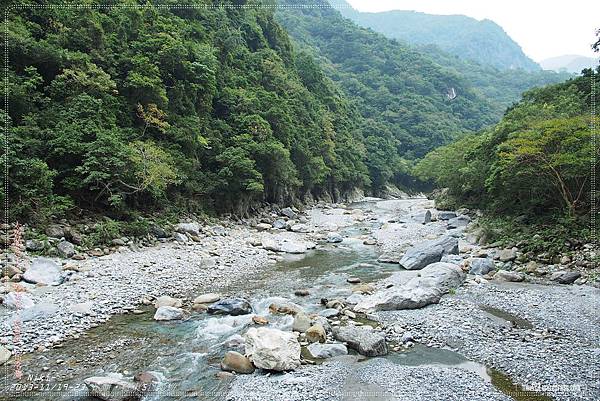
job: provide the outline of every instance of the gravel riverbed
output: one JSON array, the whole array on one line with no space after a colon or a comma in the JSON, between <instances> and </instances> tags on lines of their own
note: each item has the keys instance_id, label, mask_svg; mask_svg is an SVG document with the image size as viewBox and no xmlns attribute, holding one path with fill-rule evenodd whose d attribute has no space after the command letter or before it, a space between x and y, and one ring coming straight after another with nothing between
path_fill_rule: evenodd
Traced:
<instances>
[{"instance_id":1,"label":"gravel riverbed","mask_svg":"<svg viewBox=\"0 0 600 401\"><path fill-rule=\"evenodd\" d=\"M316 365L303 365L294 372L268 374L259 370L250 375L235 375L227 387L225 399L233 401L260 400L524 400L531 396L526 390L546 393L556 400L600 400L599 370L597 362L600 356L599 305L600 289L585 285L547 285L547 281L535 279L520 284L469 275L464 285L443 297L440 302L420 309L379 312L369 316L378 321L390 344L406 344L386 357L366 358L354 355L332 358ZM191 300L200 293L217 292L232 296L231 288L268 288L260 280L261 275L282 258L283 253L271 249L273 241L292 245L315 244L321 248L330 232L348 230L345 235L375 245L382 259L398 260L410 246L450 234L459 238L460 255L454 256L453 263L464 266L467 260L485 251L492 259L497 250L484 248L468 241L461 228L448 230L446 221L421 222L425 210L434 210L432 202L425 199L404 200L372 201L355 205L351 208L322 205L307 210L293 232L285 229L265 229L224 222L225 229L183 243L169 242L136 251L125 249L106 256L62 263L75 271L61 285L44 287L19 283L36 305L51 305L50 309L42 308L36 319L21 319L25 315L0 306L0 342L13 352L43 354L50 348L60 348L65 340L75 341L95 327L99 328L112 316L127 313L143 313L157 296L167 295L183 299L185 312L191 314ZM410 353L412 346L448 350L463 359L451 362L433 360L415 364L402 362L402 354ZM404 271L398 267L399 275L370 283L378 292L391 284L398 285L420 275L419 271ZM118 338L108 352L113 353L124 347L135 358L135 344L143 339ZM510 386L499 384L494 372L511 381ZM14 283L5 283L4 293L14 289Z\"/></svg>"}]
</instances>

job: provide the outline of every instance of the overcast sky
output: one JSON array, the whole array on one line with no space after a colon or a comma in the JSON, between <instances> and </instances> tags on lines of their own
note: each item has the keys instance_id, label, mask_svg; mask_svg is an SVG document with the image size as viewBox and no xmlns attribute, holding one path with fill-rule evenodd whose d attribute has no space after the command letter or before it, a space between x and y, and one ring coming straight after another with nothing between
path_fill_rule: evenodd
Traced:
<instances>
[{"instance_id":1,"label":"overcast sky","mask_svg":"<svg viewBox=\"0 0 600 401\"><path fill-rule=\"evenodd\" d=\"M546 58L568 54L576 54L592 57L597 57L590 48L595 39L594 30L600 27L600 0L505 0L493 1L485 0L346 0L355 8L360 11L414 10L434 14L462 14L478 19L490 19L499 24L523 49L526 54L537 62Z\"/></svg>"}]
</instances>

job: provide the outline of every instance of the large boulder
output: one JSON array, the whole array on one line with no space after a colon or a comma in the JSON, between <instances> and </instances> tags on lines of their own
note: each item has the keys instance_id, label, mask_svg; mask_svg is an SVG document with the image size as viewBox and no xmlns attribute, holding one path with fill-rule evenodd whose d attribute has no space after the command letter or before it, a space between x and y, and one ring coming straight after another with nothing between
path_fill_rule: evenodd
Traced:
<instances>
[{"instance_id":1,"label":"large boulder","mask_svg":"<svg viewBox=\"0 0 600 401\"><path fill-rule=\"evenodd\" d=\"M76 252L73 244L67 241L61 241L57 246L57 250L59 255L63 258L70 258L75 255Z\"/></svg>"},{"instance_id":2,"label":"large boulder","mask_svg":"<svg viewBox=\"0 0 600 401\"><path fill-rule=\"evenodd\" d=\"M207 311L209 314L222 315L230 315L235 316L244 315L252 313L252 307L249 301L245 299L241 298L226 298L214 303L209 306Z\"/></svg>"},{"instance_id":3,"label":"large boulder","mask_svg":"<svg viewBox=\"0 0 600 401\"><path fill-rule=\"evenodd\" d=\"M465 274L459 266L448 263L438 262L430 265L423 269L418 277L413 278L401 286L395 286L378 292L361 300L354 308L355 311L362 312L367 312L381 310L390 310L417 309L438 302L444 294L461 285L465 278Z\"/></svg>"},{"instance_id":4,"label":"large boulder","mask_svg":"<svg viewBox=\"0 0 600 401\"><path fill-rule=\"evenodd\" d=\"M43 258L35 258L29 267L23 275L23 279L28 282L35 284L50 285L59 285L63 280L61 267L51 259Z\"/></svg>"},{"instance_id":5,"label":"large boulder","mask_svg":"<svg viewBox=\"0 0 600 401\"><path fill-rule=\"evenodd\" d=\"M448 220L447 227L449 229L453 229L461 227L465 227L470 223L471 219L466 215L461 215L459 216Z\"/></svg>"},{"instance_id":6,"label":"large boulder","mask_svg":"<svg viewBox=\"0 0 600 401\"><path fill-rule=\"evenodd\" d=\"M59 307L55 304L47 302L42 302L29 308L22 310L18 316L14 316L11 323L23 322L35 320L46 319L55 314L59 311Z\"/></svg>"},{"instance_id":7,"label":"large boulder","mask_svg":"<svg viewBox=\"0 0 600 401\"><path fill-rule=\"evenodd\" d=\"M310 231L308 226L307 225L302 223L297 223L299 224L295 224L290 227L290 231L300 233L307 233Z\"/></svg>"},{"instance_id":8,"label":"large boulder","mask_svg":"<svg viewBox=\"0 0 600 401\"><path fill-rule=\"evenodd\" d=\"M193 300L193 304L211 304L217 302L221 299L221 295L217 293L206 293L208 294L203 294L198 296Z\"/></svg>"},{"instance_id":9,"label":"large boulder","mask_svg":"<svg viewBox=\"0 0 600 401\"><path fill-rule=\"evenodd\" d=\"M175 231L182 234L188 234L194 236L199 236L201 228L199 224L195 222L190 222L192 223L181 223L177 224L174 228Z\"/></svg>"},{"instance_id":10,"label":"large boulder","mask_svg":"<svg viewBox=\"0 0 600 401\"><path fill-rule=\"evenodd\" d=\"M451 211L439 211L437 216L439 220L449 220L457 217L456 213Z\"/></svg>"},{"instance_id":11,"label":"large boulder","mask_svg":"<svg viewBox=\"0 0 600 401\"><path fill-rule=\"evenodd\" d=\"M91 397L95 397L101 400L108 401L130 401L139 400L142 398L143 392L138 388L137 384L132 381L121 378L117 375L113 376L100 376L90 377L84 380L84 384L85 384Z\"/></svg>"},{"instance_id":12,"label":"large boulder","mask_svg":"<svg viewBox=\"0 0 600 401\"><path fill-rule=\"evenodd\" d=\"M493 260L488 258L473 258L470 262L470 266L469 273L476 275L484 275L494 270L495 266Z\"/></svg>"},{"instance_id":13,"label":"large boulder","mask_svg":"<svg viewBox=\"0 0 600 401\"><path fill-rule=\"evenodd\" d=\"M345 345L336 343L334 344L329 344L313 343L306 347L310 354L313 358L322 359L330 358L343 355L347 355L348 353L347 347Z\"/></svg>"},{"instance_id":14,"label":"large boulder","mask_svg":"<svg viewBox=\"0 0 600 401\"><path fill-rule=\"evenodd\" d=\"M517 252L516 248L512 248L510 249L503 249L498 252L495 256L496 258L502 262L506 262L513 261L517 258Z\"/></svg>"},{"instance_id":15,"label":"large boulder","mask_svg":"<svg viewBox=\"0 0 600 401\"><path fill-rule=\"evenodd\" d=\"M563 271L561 272L557 272L551 275L551 280L554 281L558 282L560 284L571 284L581 277L581 273L574 271Z\"/></svg>"},{"instance_id":16,"label":"large boulder","mask_svg":"<svg viewBox=\"0 0 600 401\"><path fill-rule=\"evenodd\" d=\"M302 333L306 332L311 326L311 319L304 313L297 313L294 317L292 328L293 331L296 331Z\"/></svg>"},{"instance_id":17,"label":"large boulder","mask_svg":"<svg viewBox=\"0 0 600 401\"><path fill-rule=\"evenodd\" d=\"M327 242L330 243L340 243L343 241L343 237L340 233L336 232L329 232L327 236Z\"/></svg>"},{"instance_id":18,"label":"large boulder","mask_svg":"<svg viewBox=\"0 0 600 401\"><path fill-rule=\"evenodd\" d=\"M459 253L458 244L458 239L450 236L445 236L436 240L423 242L408 249L399 262L401 266L408 270L419 270L432 263L439 262L444 255L457 254Z\"/></svg>"},{"instance_id":19,"label":"large boulder","mask_svg":"<svg viewBox=\"0 0 600 401\"><path fill-rule=\"evenodd\" d=\"M10 292L3 297L3 305L8 308L13 309L26 309L30 308L34 306L34 302L31 298L30 295L24 292Z\"/></svg>"},{"instance_id":20,"label":"large boulder","mask_svg":"<svg viewBox=\"0 0 600 401\"><path fill-rule=\"evenodd\" d=\"M263 249L270 251L279 252L281 251L281 247L280 242L273 238L263 238L261 242L261 245Z\"/></svg>"},{"instance_id":21,"label":"large boulder","mask_svg":"<svg viewBox=\"0 0 600 401\"><path fill-rule=\"evenodd\" d=\"M499 270L494 274L494 278L501 281L512 282L520 282L524 281L525 277L526 276L522 273L513 271L503 270Z\"/></svg>"},{"instance_id":22,"label":"large boulder","mask_svg":"<svg viewBox=\"0 0 600 401\"><path fill-rule=\"evenodd\" d=\"M412 217L415 222L422 224L426 224L431 222L432 215L430 210L425 211L425 212L415 215Z\"/></svg>"},{"instance_id":23,"label":"large boulder","mask_svg":"<svg viewBox=\"0 0 600 401\"><path fill-rule=\"evenodd\" d=\"M293 370L299 367L301 363L300 360L301 347L297 339L297 334L290 332L285 332L280 330L261 327L262 328L250 328L245 335L245 354L249 356L255 366L264 369L280 371Z\"/></svg>"},{"instance_id":24,"label":"large boulder","mask_svg":"<svg viewBox=\"0 0 600 401\"><path fill-rule=\"evenodd\" d=\"M61 238L65 235L63 227L57 224L51 224L53 225L49 225L46 229L45 232L48 237L57 238Z\"/></svg>"},{"instance_id":25,"label":"large boulder","mask_svg":"<svg viewBox=\"0 0 600 401\"><path fill-rule=\"evenodd\" d=\"M180 320L184 318L184 312L182 309L170 306L160 306L156 311L154 316L154 320L161 321Z\"/></svg>"},{"instance_id":26,"label":"large boulder","mask_svg":"<svg viewBox=\"0 0 600 401\"><path fill-rule=\"evenodd\" d=\"M281 214L291 219L295 219L297 218L297 214L289 207L287 207L281 210Z\"/></svg>"},{"instance_id":27,"label":"large boulder","mask_svg":"<svg viewBox=\"0 0 600 401\"><path fill-rule=\"evenodd\" d=\"M25 242L25 246L26 250L31 251L38 252L44 250L45 245L44 242L36 239L30 239L32 240L28 240Z\"/></svg>"},{"instance_id":28,"label":"large boulder","mask_svg":"<svg viewBox=\"0 0 600 401\"><path fill-rule=\"evenodd\" d=\"M312 343L324 343L326 340L326 332L324 328L321 324L317 323L306 330L306 333L305 333L307 341L311 342Z\"/></svg>"},{"instance_id":29,"label":"large boulder","mask_svg":"<svg viewBox=\"0 0 600 401\"><path fill-rule=\"evenodd\" d=\"M174 298L169 296L160 296L155 300L154 305L157 309L161 307L167 306L170 307L179 308L181 307L183 303L181 299Z\"/></svg>"},{"instance_id":30,"label":"large boulder","mask_svg":"<svg viewBox=\"0 0 600 401\"><path fill-rule=\"evenodd\" d=\"M444 253L444 249L438 245L431 245L429 244L425 245L421 245L412 247L408 250L400 260L399 263L402 267L408 270L418 270L423 268L430 264L440 261Z\"/></svg>"},{"instance_id":31,"label":"large boulder","mask_svg":"<svg viewBox=\"0 0 600 401\"><path fill-rule=\"evenodd\" d=\"M12 354L12 352L4 346L0 345L0 366L6 363L10 358Z\"/></svg>"},{"instance_id":32,"label":"large boulder","mask_svg":"<svg viewBox=\"0 0 600 401\"><path fill-rule=\"evenodd\" d=\"M354 349L362 355L369 356L380 356L388 354L388 349L384 335L368 327L345 326L336 328L332 331L334 336L338 341L346 342L350 348Z\"/></svg>"},{"instance_id":33,"label":"large boulder","mask_svg":"<svg viewBox=\"0 0 600 401\"><path fill-rule=\"evenodd\" d=\"M254 372L255 368L252 363L248 358L241 354L235 351L228 351L224 356L221 362L221 369L226 371L239 373L242 374L250 374Z\"/></svg>"}]
</instances>

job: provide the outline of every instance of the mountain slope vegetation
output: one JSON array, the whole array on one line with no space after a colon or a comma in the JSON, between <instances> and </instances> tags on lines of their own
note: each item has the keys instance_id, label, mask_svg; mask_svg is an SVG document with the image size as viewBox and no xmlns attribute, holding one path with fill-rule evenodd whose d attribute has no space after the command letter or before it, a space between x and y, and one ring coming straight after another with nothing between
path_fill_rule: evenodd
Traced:
<instances>
[{"instance_id":1,"label":"mountain slope vegetation","mask_svg":"<svg viewBox=\"0 0 600 401\"><path fill-rule=\"evenodd\" d=\"M370 180L365 161L365 149L359 127L361 120L335 85L327 78L309 55L294 51L286 33L274 19L272 8L168 8L149 5L131 7L124 1L109 7L18 8L9 15L9 173L8 182L12 217L27 221L42 220L68 211L97 210L119 216L137 210L158 208L168 205L244 213L254 201L289 202L296 196L344 193L346 189L369 186ZM211 3L198 0L194 4L201 6Z\"/></svg>"},{"instance_id":2,"label":"mountain slope vegetation","mask_svg":"<svg viewBox=\"0 0 600 401\"><path fill-rule=\"evenodd\" d=\"M318 0L310 3L318 7L279 10L278 18L296 41L300 43L317 57L330 77L341 85L349 96L353 98L362 114L379 134L384 134L397 143L400 154L409 159L420 157L433 148L450 140L465 131L475 131L494 122L500 114L492 103L474 89L458 72L441 67L430 58L407 45L386 38L381 35L357 26L352 22L344 18L335 10L327 7L327 2ZM458 95L454 100L449 99L448 93L453 87ZM296 5L305 3L289 0L283 4Z\"/></svg>"},{"instance_id":3,"label":"mountain slope vegetation","mask_svg":"<svg viewBox=\"0 0 600 401\"><path fill-rule=\"evenodd\" d=\"M523 100L511 108L496 126L477 135L468 136L454 143L437 149L427 155L415 168L415 173L423 179L431 179L441 187L449 188L445 200L453 206L464 205L485 209L495 215L516 216L522 215L527 219L583 218L583 222L588 221L591 204L600 200L592 198L591 185L591 159L599 157L598 149L592 149L590 119L593 79L596 86L600 83L598 76L590 69L584 71L583 75L564 83L533 89L524 94Z\"/></svg>"}]
</instances>

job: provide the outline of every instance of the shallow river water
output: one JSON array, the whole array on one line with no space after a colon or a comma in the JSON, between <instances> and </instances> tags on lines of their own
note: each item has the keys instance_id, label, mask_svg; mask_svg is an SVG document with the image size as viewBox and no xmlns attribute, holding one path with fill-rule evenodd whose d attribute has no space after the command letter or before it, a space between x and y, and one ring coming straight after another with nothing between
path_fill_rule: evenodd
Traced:
<instances>
[{"instance_id":1,"label":"shallow river water","mask_svg":"<svg viewBox=\"0 0 600 401\"><path fill-rule=\"evenodd\" d=\"M145 313L120 315L93 329L80 338L67 341L62 346L42 353L23 355L22 362L25 378L19 381L8 371L3 372L4 389L2 393L6 399L73 400L87 400L83 379L112 372L132 375L141 371L151 371L161 379L157 391L147 400L224 400L229 382L216 377L223 354L230 349L239 349L242 334L252 325L252 317L256 315L266 316L269 320L269 326L289 330L293 320L291 316L269 314L269 305L275 302L290 301L300 305L309 313L322 310L321 298L345 297L352 293L352 285L346 282L348 277L359 277L363 283L374 282L400 270L398 265L377 263L376 247L364 245L358 237L370 231L370 225L380 224L376 221L367 221L347 228L341 232L348 236L342 243L324 245L306 255L289 256L258 276L250 277L235 288L226 288L226 295L246 297L252 303L254 314L240 316L215 316L192 312L190 318L182 322L157 322L152 319L153 308L147 306ZM515 389L509 378L476 362L470 361L454 351L418 345L406 351L390 353L386 358L395 363L413 366L454 366L474 372L503 391L510 391ZM364 363L366 358L355 354L343 359L349 363ZM308 288L311 295L304 297L294 296L294 290ZM362 203L358 207L373 208L376 204Z\"/></svg>"}]
</instances>

